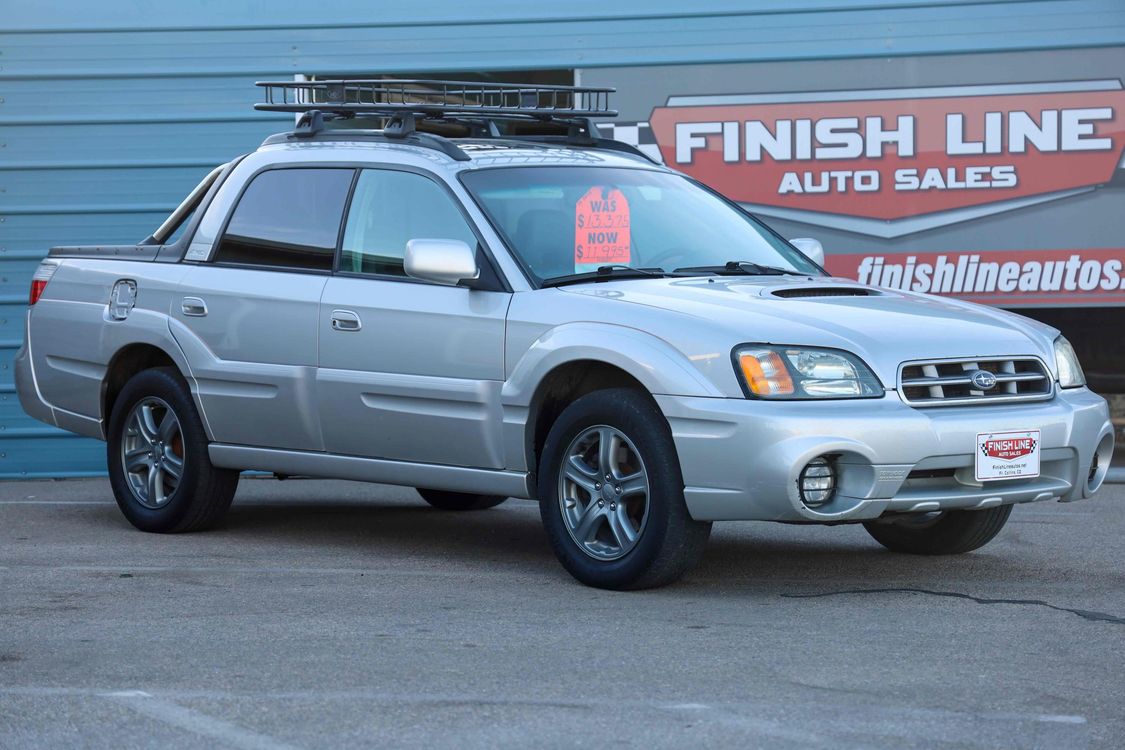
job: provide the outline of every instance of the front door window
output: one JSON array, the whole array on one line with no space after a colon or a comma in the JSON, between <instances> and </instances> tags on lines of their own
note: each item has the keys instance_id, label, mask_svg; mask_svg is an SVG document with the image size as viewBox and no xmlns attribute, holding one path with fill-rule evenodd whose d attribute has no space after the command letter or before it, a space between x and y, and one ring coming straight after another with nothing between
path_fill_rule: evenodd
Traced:
<instances>
[{"instance_id":1,"label":"front door window","mask_svg":"<svg viewBox=\"0 0 1125 750\"><path fill-rule=\"evenodd\" d=\"M477 239L453 199L442 187L429 178L409 172L389 170L368 169L362 171L356 185L342 240L340 271L404 277L403 260L407 241L414 239L452 239L464 241L471 247L476 247Z\"/></svg>"}]
</instances>

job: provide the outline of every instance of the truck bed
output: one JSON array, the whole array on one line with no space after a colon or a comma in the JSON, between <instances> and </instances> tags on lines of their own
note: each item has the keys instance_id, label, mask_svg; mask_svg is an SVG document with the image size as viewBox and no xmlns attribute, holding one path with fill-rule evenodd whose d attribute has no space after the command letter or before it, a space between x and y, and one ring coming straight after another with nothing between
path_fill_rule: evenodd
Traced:
<instances>
[{"instance_id":1,"label":"truck bed","mask_svg":"<svg viewBox=\"0 0 1125 750\"><path fill-rule=\"evenodd\" d=\"M136 244L134 245L97 245L59 246L51 248L48 253L48 258L82 258L117 259L139 261L148 261L155 260L163 246L158 244Z\"/></svg>"}]
</instances>

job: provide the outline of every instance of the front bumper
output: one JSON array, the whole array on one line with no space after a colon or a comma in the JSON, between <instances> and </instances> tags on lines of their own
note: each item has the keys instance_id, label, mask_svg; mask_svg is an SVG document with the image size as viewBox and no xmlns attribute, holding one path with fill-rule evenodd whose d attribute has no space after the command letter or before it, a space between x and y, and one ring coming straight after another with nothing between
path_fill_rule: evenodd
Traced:
<instances>
[{"instance_id":1,"label":"front bumper","mask_svg":"<svg viewBox=\"0 0 1125 750\"><path fill-rule=\"evenodd\" d=\"M1090 496L1100 485L1111 460L1114 437L1105 400L1085 388L1058 390L1050 401L1004 405L916 408L904 404L893 391L878 400L772 402L734 399L657 396L657 401L670 423L683 474L687 507L696 520L764 520L832 523L872 519L888 512L927 512L952 509L975 509L1056 498L1067 502ZM983 431L1041 430L1041 476L1034 478L977 483L973 471L976 436ZM800 503L797 481L801 470L813 457L833 455L838 475L836 496L826 505L813 510ZM1098 468L1091 477L1090 467L1097 453Z\"/></svg>"}]
</instances>

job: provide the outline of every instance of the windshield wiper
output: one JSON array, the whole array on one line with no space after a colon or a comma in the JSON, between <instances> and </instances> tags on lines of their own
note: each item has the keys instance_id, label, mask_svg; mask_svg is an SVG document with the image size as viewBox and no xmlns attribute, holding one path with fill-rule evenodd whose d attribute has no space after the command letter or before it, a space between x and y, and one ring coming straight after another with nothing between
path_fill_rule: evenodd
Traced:
<instances>
[{"instance_id":1,"label":"windshield wiper","mask_svg":"<svg viewBox=\"0 0 1125 750\"><path fill-rule=\"evenodd\" d=\"M661 269L648 269L619 264L601 266L595 271L552 277L543 281L541 287L552 287L591 281L595 282L616 279L650 277L661 278L665 275Z\"/></svg>"},{"instance_id":2,"label":"windshield wiper","mask_svg":"<svg viewBox=\"0 0 1125 750\"><path fill-rule=\"evenodd\" d=\"M807 276L808 274L793 270L779 267L760 264L748 261L730 261L722 265L684 267L675 269L674 273L712 273L718 275L790 275Z\"/></svg>"}]
</instances>

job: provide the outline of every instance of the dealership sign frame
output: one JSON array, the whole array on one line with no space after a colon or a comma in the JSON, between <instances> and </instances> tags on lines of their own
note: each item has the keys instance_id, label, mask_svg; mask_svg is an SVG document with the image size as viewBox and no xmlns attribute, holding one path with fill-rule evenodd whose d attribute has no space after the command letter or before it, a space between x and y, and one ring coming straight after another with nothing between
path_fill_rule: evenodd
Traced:
<instances>
[{"instance_id":1,"label":"dealership sign frame","mask_svg":"<svg viewBox=\"0 0 1125 750\"><path fill-rule=\"evenodd\" d=\"M614 138L625 133L650 155L716 189L758 214L826 227L873 239L856 241L856 248L830 247L827 265L831 273L890 288L951 295L1005 306L1071 304L1125 304L1125 240L1116 247L1084 247L1077 227L1074 247L1035 248L1032 236L1026 248L944 247L931 252L901 252L888 241L1019 209L1045 210L1050 203L1092 192L1112 181L1125 165L1125 88L1119 78L1085 80L754 94L680 94L653 109L647 123L614 124Z\"/></svg>"}]
</instances>

